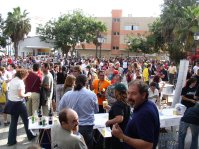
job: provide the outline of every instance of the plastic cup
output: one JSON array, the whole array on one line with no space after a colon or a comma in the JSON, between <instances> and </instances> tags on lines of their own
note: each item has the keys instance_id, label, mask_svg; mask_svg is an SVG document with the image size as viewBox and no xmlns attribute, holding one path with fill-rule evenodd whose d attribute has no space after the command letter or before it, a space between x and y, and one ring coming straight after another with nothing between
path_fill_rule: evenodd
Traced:
<instances>
[{"instance_id":1,"label":"plastic cup","mask_svg":"<svg viewBox=\"0 0 199 149\"><path fill-rule=\"evenodd\" d=\"M173 115L177 115L177 110L175 109L173 109Z\"/></svg>"},{"instance_id":2,"label":"plastic cup","mask_svg":"<svg viewBox=\"0 0 199 149\"><path fill-rule=\"evenodd\" d=\"M103 101L103 107L104 109L107 105L108 107L108 101Z\"/></svg>"}]
</instances>

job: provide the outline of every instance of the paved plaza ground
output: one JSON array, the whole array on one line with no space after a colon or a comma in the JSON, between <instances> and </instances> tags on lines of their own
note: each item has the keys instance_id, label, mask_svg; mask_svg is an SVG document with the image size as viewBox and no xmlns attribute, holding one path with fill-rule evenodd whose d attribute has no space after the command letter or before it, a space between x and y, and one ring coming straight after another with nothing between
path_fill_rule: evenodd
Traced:
<instances>
[{"instance_id":1,"label":"paved plaza ground","mask_svg":"<svg viewBox=\"0 0 199 149\"><path fill-rule=\"evenodd\" d=\"M38 139L33 139L35 140L34 141L30 142L31 141L28 141L25 131L23 123L22 124L21 119L19 123L18 122L17 133L17 141L18 143L16 145L12 146L7 146L7 142L8 134L9 126L6 126L6 128L3 124L3 118L1 114L0 116L0 123L1 121L0 130L0 149L27 149L27 147L33 144L35 144L35 141L36 140Z\"/></svg>"}]
</instances>

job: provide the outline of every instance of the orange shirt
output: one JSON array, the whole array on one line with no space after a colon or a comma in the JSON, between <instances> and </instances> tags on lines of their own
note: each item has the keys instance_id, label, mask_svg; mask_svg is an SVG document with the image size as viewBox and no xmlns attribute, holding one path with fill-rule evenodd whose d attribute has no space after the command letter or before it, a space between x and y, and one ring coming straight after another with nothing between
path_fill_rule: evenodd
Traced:
<instances>
[{"instance_id":1,"label":"orange shirt","mask_svg":"<svg viewBox=\"0 0 199 149\"><path fill-rule=\"evenodd\" d=\"M99 79L95 79L93 82L93 86L94 92L97 96L98 92L98 87L99 85L99 89L100 93L104 88L106 90L109 85L111 84L110 81L106 80L102 81L99 82ZM98 96L98 103L99 105L103 105L103 101L105 100L105 96L104 98L99 98Z\"/></svg>"}]
</instances>

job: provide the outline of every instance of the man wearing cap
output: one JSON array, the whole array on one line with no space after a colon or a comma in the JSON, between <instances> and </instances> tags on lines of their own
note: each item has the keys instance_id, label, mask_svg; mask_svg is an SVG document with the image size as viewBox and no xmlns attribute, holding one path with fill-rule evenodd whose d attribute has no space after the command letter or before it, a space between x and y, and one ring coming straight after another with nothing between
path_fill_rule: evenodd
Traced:
<instances>
[{"instance_id":1,"label":"man wearing cap","mask_svg":"<svg viewBox=\"0 0 199 149\"><path fill-rule=\"evenodd\" d=\"M130 107L127 102L127 90L126 86L122 83L117 83L115 86L115 96L116 102L114 102L109 111L109 119L106 123L106 126L110 126L112 128L113 125L117 123L118 125L119 123L120 128L124 131L128 122L130 114ZM110 141L111 147L113 149L121 149L123 145L118 138L117 138L113 136Z\"/></svg>"},{"instance_id":2,"label":"man wearing cap","mask_svg":"<svg viewBox=\"0 0 199 149\"><path fill-rule=\"evenodd\" d=\"M113 79L115 80L114 83L114 84L109 85L106 91L105 95L108 102L108 105L112 106L115 101L116 101L115 96L115 87L119 82L120 84L122 80L122 76L120 74L116 74L118 75L115 75Z\"/></svg>"},{"instance_id":3,"label":"man wearing cap","mask_svg":"<svg viewBox=\"0 0 199 149\"><path fill-rule=\"evenodd\" d=\"M124 132L122 130L118 124L113 125L112 132L113 135L118 138L121 142L125 142L124 143L123 149L133 149L137 148L142 149L156 149L156 147L158 143L159 132L160 126L159 114L157 108L154 103L148 100L148 85L142 81L140 80L135 80L129 83L127 99L128 99L128 103L134 108L132 115L131 115L127 125Z\"/></svg>"}]
</instances>

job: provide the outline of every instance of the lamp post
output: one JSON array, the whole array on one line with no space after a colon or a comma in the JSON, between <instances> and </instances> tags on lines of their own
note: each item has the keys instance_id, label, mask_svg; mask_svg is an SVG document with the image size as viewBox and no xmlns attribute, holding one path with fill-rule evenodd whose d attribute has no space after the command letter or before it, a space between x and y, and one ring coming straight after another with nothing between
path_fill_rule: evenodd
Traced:
<instances>
[{"instance_id":1,"label":"lamp post","mask_svg":"<svg viewBox=\"0 0 199 149\"><path fill-rule=\"evenodd\" d=\"M99 42L100 48L100 53L99 57L101 60L101 51L102 43L104 42L104 38L105 37L101 36L101 34L100 34L97 39L98 44Z\"/></svg>"},{"instance_id":2,"label":"lamp post","mask_svg":"<svg viewBox=\"0 0 199 149\"><path fill-rule=\"evenodd\" d=\"M127 43L128 47L128 59L129 57L129 53L131 42L129 42Z\"/></svg>"},{"instance_id":3,"label":"lamp post","mask_svg":"<svg viewBox=\"0 0 199 149\"><path fill-rule=\"evenodd\" d=\"M195 32L197 33L194 33L194 40L196 44L194 51L195 57L197 53L196 54L197 47L197 43L199 40L199 32Z\"/></svg>"},{"instance_id":4,"label":"lamp post","mask_svg":"<svg viewBox=\"0 0 199 149\"><path fill-rule=\"evenodd\" d=\"M75 57L78 58L78 51L79 50L75 49ZM78 38L78 41L76 45L77 45L78 48L81 44L81 43Z\"/></svg>"},{"instance_id":5,"label":"lamp post","mask_svg":"<svg viewBox=\"0 0 199 149\"><path fill-rule=\"evenodd\" d=\"M11 39L9 38L7 39L6 40L7 44L7 48L6 48L8 56L11 56L11 49L12 51L11 47L12 49L11 44Z\"/></svg>"}]
</instances>

